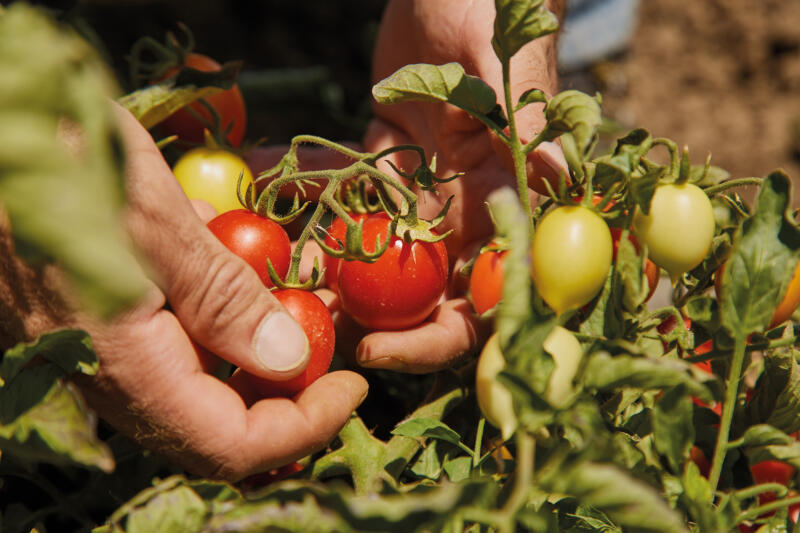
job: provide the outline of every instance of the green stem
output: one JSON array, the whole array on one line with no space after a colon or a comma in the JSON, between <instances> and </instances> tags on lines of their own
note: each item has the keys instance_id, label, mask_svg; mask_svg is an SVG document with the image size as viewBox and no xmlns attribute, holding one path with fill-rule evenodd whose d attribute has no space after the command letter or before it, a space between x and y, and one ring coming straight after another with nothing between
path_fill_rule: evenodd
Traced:
<instances>
[{"instance_id":1,"label":"green stem","mask_svg":"<svg viewBox=\"0 0 800 533\"><path fill-rule=\"evenodd\" d=\"M333 150L353 159L361 160L369 156L369 153L362 153L337 143L321 137L310 135L299 135L292 138L291 143L291 150L296 150L296 146L306 143L311 144L315 144Z\"/></svg>"},{"instance_id":2,"label":"green stem","mask_svg":"<svg viewBox=\"0 0 800 533\"><path fill-rule=\"evenodd\" d=\"M764 342L760 342L749 344L746 347L745 351L748 353L756 351L761 351L796 345L794 344L798 342L798 337L787 337ZM727 352L721 352L714 350L701 355L689 356L684 359L686 362L693 363L703 362L715 359Z\"/></svg>"},{"instance_id":3,"label":"green stem","mask_svg":"<svg viewBox=\"0 0 800 533\"><path fill-rule=\"evenodd\" d=\"M798 497L783 499L750 509L739 517L738 523L757 518L763 514L796 504L800 504L800 495Z\"/></svg>"},{"instance_id":4,"label":"green stem","mask_svg":"<svg viewBox=\"0 0 800 533\"><path fill-rule=\"evenodd\" d=\"M735 492L735 494L737 499L742 500L754 497L766 492L773 492L778 498L782 498L787 494L788 490L786 486L779 483L765 483L746 488Z\"/></svg>"},{"instance_id":5,"label":"green stem","mask_svg":"<svg viewBox=\"0 0 800 533\"><path fill-rule=\"evenodd\" d=\"M759 185L763 182L763 178L751 177L746 178L742 178L725 181L725 182L703 189L707 196L711 196L718 193L738 186Z\"/></svg>"},{"instance_id":6,"label":"green stem","mask_svg":"<svg viewBox=\"0 0 800 533\"><path fill-rule=\"evenodd\" d=\"M533 222L532 211L528 194L528 184L526 166L526 158L516 125L515 114L513 110L510 81L510 59L504 59L502 63L503 87L508 118L510 135L509 143L508 145L511 151L514 163L519 198L529 225L530 235L533 236Z\"/></svg>"},{"instance_id":7,"label":"green stem","mask_svg":"<svg viewBox=\"0 0 800 533\"><path fill-rule=\"evenodd\" d=\"M473 460L472 463L473 469L478 467L480 463L481 457L481 447L483 438L483 434L486 420L482 416L479 421L476 433L474 448L472 456Z\"/></svg>"},{"instance_id":8,"label":"green stem","mask_svg":"<svg viewBox=\"0 0 800 533\"><path fill-rule=\"evenodd\" d=\"M731 362L729 375L726 381L726 392L714 454L711 470L709 476L709 483L712 489L712 497L717 488L727 450L729 435L738 393L746 350L746 336L739 334L735 340L734 354Z\"/></svg>"},{"instance_id":9,"label":"green stem","mask_svg":"<svg viewBox=\"0 0 800 533\"><path fill-rule=\"evenodd\" d=\"M514 471L514 485L511 493L499 513L503 520L499 528L500 533L513 533L515 529L515 518L518 511L526 503L533 477L535 446L535 440L533 436L524 431L518 431L516 435L516 463Z\"/></svg>"}]
</instances>

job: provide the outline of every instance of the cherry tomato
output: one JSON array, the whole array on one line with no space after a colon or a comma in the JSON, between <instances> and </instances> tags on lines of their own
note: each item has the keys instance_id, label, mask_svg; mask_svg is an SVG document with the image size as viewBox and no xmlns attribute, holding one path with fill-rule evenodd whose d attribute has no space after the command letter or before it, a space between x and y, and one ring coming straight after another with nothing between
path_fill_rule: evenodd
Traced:
<instances>
[{"instance_id":1,"label":"cherry tomato","mask_svg":"<svg viewBox=\"0 0 800 533\"><path fill-rule=\"evenodd\" d=\"M648 283L649 291L645 301L649 301L655 292L659 278L659 267L648 257L645 262L644 270ZM621 228L609 228L612 236L613 244L613 261L616 261L617 254L619 246L619 242L623 231ZM633 244L638 254L640 250L638 241L634 235L629 233L628 237L629 241Z\"/></svg>"},{"instance_id":2,"label":"cherry tomato","mask_svg":"<svg viewBox=\"0 0 800 533\"><path fill-rule=\"evenodd\" d=\"M596 212L581 206L562 206L546 214L535 229L531 249L531 272L535 287L546 303L559 314L567 310L580 307L591 301L604 285L611 265L613 250L611 234L607 225Z\"/></svg>"},{"instance_id":3,"label":"cherry tomato","mask_svg":"<svg viewBox=\"0 0 800 533\"><path fill-rule=\"evenodd\" d=\"M768 327L770 329L789 320L791 316L800 304L800 262L798 262L785 294L775 310L772 318ZM718 299L722 297L722 276L725 264L715 273L715 292Z\"/></svg>"},{"instance_id":4,"label":"cherry tomato","mask_svg":"<svg viewBox=\"0 0 800 533\"><path fill-rule=\"evenodd\" d=\"M473 265L469 283L469 291L473 307L477 314L482 314L495 306L500 300L502 296L503 278L503 262L508 252L488 250L479 254Z\"/></svg>"},{"instance_id":5,"label":"cherry tomato","mask_svg":"<svg viewBox=\"0 0 800 533\"><path fill-rule=\"evenodd\" d=\"M320 298L312 292L296 289L286 289L273 291L274 295L303 329L308 339L311 353L309 362L304 372L294 378L284 381L271 381L251 376L251 380L257 390L265 397L293 397L327 372L332 360L335 343L335 332L333 322L329 311Z\"/></svg>"},{"instance_id":6,"label":"cherry tomato","mask_svg":"<svg viewBox=\"0 0 800 533\"><path fill-rule=\"evenodd\" d=\"M490 424L500 429L504 440L510 438L516 430L518 422L514 411L512 394L495 378L505 367L506 363L500 348L498 334L494 333L488 340L479 357L476 372L476 393L478 404L484 416Z\"/></svg>"},{"instance_id":7,"label":"cherry tomato","mask_svg":"<svg viewBox=\"0 0 800 533\"><path fill-rule=\"evenodd\" d=\"M710 472L711 464L701 449L693 445L690 450L690 458L695 464L698 468L702 476L707 478Z\"/></svg>"},{"instance_id":8,"label":"cherry tomato","mask_svg":"<svg viewBox=\"0 0 800 533\"><path fill-rule=\"evenodd\" d=\"M680 185L666 184L657 187L653 196L649 214L645 216L638 208L634 216L634 231L641 242L648 247L649 257L658 265L666 270L673 280L702 262L709 250L714 236L715 224L712 206L708 196L696 185L685 183Z\"/></svg>"},{"instance_id":9,"label":"cherry tomato","mask_svg":"<svg viewBox=\"0 0 800 533\"><path fill-rule=\"evenodd\" d=\"M219 213L242 208L237 192L237 186L240 174L244 174L241 186L243 193L253 181L253 175L245 162L238 156L229 151L204 148L195 148L182 155L173 167L173 172L185 193L190 199L199 199L210 203Z\"/></svg>"},{"instance_id":10,"label":"cherry tomato","mask_svg":"<svg viewBox=\"0 0 800 533\"><path fill-rule=\"evenodd\" d=\"M345 242L346 234L346 224L341 218L336 218L328 229L324 243L334 249L341 247L337 241ZM331 290L338 293L338 270L341 259L325 255L323 261L323 265L325 269L325 278L326 286ZM376 217L390 219L386 213L382 212L373 214L357 214L349 213L350 217L357 223L372 217Z\"/></svg>"},{"instance_id":11,"label":"cherry tomato","mask_svg":"<svg viewBox=\"0 0 800 533\"><path fill-rule=\"evenodd\" d=\"M751 465L750 470L755 484L772 483L776 483L787 486L795 475L795 469L790 465L781 461L773 460L767 460ZM777 500L775 493L769 492L759 493L759 505L763 505ZM789 507L789 515L793 522L797 521L800 510L800 505L796 504ZM774 514L774 511L763 514L763 516L768 516Z\"/></svg>"},{"instance_id":12,"label":"cherry tomato","mask_svg":"<svg viewBox=\"0 0 800 533\"><path fill-rule=\"evenodd\" d=\"M226 131L230 126L230 130L226 138L232 147L239 147L244 137L246 125L246 113L245 102L238 87L235 83L231 88L203 98L215 111L219 117L221 130ZM204 123L213 124L211 113L199 102L193 102L184 108L180 109L161 122L160 126L165 135L176 135L184 142L198 144L202 144L204 139L203 130L207 127ZM220 70L221 64L202 54L188 53L185 59L184 66L205 72L212 72ZM164 79L174 74L178 68L166 72ZM202 121L190 112L187 107L202 117Z\"/></svg>"},{"instance_id":13,"label":"cherry tomato","mask_svg":"<svg viewBox=\"0 0 800 533\"><path fill-rule=\"evenodd\" d=\"M391 234L388 248L376 262L344 261L339 265L338 286L342 307L354 320L366 328L380 330L397 330L412 327L424 321L434 309L445 289L448 272L448 256L443 242L430 243L421 241L407 243ZM368 218L361 227L365 251L374 251L377 237L382 244L387 238L390 227L388 218Z\"/></svg>"},{"instance_id":14,"label":"cherry tomato","mask_svg":"<svg viewBox=\"0 0 800 533\"><path fill-rule=\"evenodd\" d=\"M245 260L257 273L266 287L273 287L267 265L267 260L271 261L276 272L280 277L284 277L288 271L291 259L291 245L287 234L280 225L245 209L241 209L222 213L210 221L207 225L211 232L229 249L238 256Z\"/></svg>"}]
</instances>

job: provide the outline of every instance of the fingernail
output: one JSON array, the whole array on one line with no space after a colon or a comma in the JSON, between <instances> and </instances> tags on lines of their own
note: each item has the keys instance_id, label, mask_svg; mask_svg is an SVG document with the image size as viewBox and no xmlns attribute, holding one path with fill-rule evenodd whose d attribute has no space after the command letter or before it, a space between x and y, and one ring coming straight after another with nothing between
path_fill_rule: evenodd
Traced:
<instances>
[{"instance_id":1,"label":"fingernail","mask_svg":"<svg viewBox=\"0 0 800 533\"><path fill-rule=\"evenodd\" d=\"M255 353L262 366L273 372L289 372L305 364L309 357L309 346L307 338L301 327L287 314L283 312L278 311L270 313L262 322L255 337Z\"/></svg>"},{"instance_id":2,"label":"fingernail","mask_svg":"<svg viewBox=\"0 0 800 533\"><path fill-rule=\"evenodd\" d=\"M545 164L558 175L561 172L568 172L568 166L562 150L559 145L553 142L545 141L540 144L535 150Z\"/></svg>"},{"instance_id":3,"label":"fingernail","mask_svg":"<svg viewBox=\"0 0 800 533\"><path fill-rule=\"evenodd\" d=\"M399 371L404 371L407 367L407 365L402 358L390 355L385 356L381 356L370 359L362 358L358 358L359 365L365 368L386 370Z\"/></svg>"}]
</instances>

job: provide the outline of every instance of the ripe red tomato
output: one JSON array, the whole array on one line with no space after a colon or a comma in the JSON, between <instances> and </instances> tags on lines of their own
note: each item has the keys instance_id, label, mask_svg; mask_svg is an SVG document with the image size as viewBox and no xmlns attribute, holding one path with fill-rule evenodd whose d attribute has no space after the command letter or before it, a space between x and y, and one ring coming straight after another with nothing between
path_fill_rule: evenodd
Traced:
<instances>
[{"instance_id":1,"label":"ripe red tomato","mask_svg":"<svg viewBox=\"0 0 800 533\"><path fill-rule=\"evenodd\" d=\"M340 245L337 241L345 242L346 234L346 223L341 219L337 217L328 229L324 243L332 248L338 249ZM338 293L338 270L341 259L325 255L323 261L323 265L325 269L325 278L326 286L331 290ZM375 217L389 219L388 215L384 212L372 214L359 214L349 213L350 217L357 223L367 219Z\"/></svg>"},{"instance_id":2,"label":"ripe red tomato","mask_svg":"<svg viewBox=\"0 0 800 533\"><path fill-rule=\"evenodd\" d=\"M647 257L645 264L644 270L648 281L649 291L645 301L649 301L653 295L657 286L659 277L659 267ZM616 261L617 254L619 246L619 243L623 230L620 228L613 227L609 229L611 233L613 242L613 260ZM628 240L633 244L637 252L640 253L640 249L638 241L632 233L628 233Z\"/></svg>"},{"instance_id":3,"label":"ripe red tomato","mask_svg":"<svg viewBox=\"0 0 800 533\"><path fill-rule=\"evenodd\" d=\"M787 486L795 475L795 469L790 465L780 461L772 460L768 460L751 465L750 470L755 484L772 483L776 483ZM763 505L777 500L775 493L769 492L759 493L759 505ZM789 515L793 522L797 522L798 516L800 513L800 504L790 505L788 510ZM774 511L763 514L763 516L769 516L775 513Z\"/></svg>"},{"instance_id":4,"label":"ripe red tomato","mask_svg":"<svg viewBox=\"0 0 800 533\"><path fill-rule=\"evenodd\" d=\"M443 242L430 243L421 241L407 243L391 234L388 248L376 262L344 261L339 267L338 286L342 307L354 320L366 328L378 330L396 330L408 328L423 322L434 309L444 291L448 274L448 256ZM390 221L384 218L372 218L364 221L362 234L365 251L374 251L377 237L384 243L389 231Z\"/></svg>"},{"instance_id":5,"label":"ripe red tomato","mask_svg":"<svg viewBox=\"0 0 800 533\"><path fill-rule=\"evenodd\" d=\"M245 209L240 209L222 213L210 221L207 226L222 243L235 254L243 259L255 269L265 286L269 288L273 286L267 266L267 259L271 261L276 272L281 277L285 276L289 268L291 257L291 245L287 234L279 224Z\"/></svg>"},{"instance_id":6,"label":"ripe red tomato","mask_svg":"<svg viewBox=\"0 0 800 533\"><path fill-rule=\"evenodd\" d=\"M332 360L335 343L335 332L333 322L329 311L320 298L312 292L297 289L274 290L274 295L303 329L308 339L311 353L309 362L304 372L294 378L284 381L271 381L251 376L251 380L257 391L265 397L293 397L327 372Z\"/></svg>"},{"instance_id":7,"label":"ripe red tomato","mask_svg":"<svg viewBox=\"0 0 800 533\"><path fill-rule=\"evenodd\" d=\"M508 252L488 250L479 254L473 265L469 283L469 290L473 307L477 314L482 314L495 306L500 300L502 296L503 276L503 261Z\"/></svg>"},{"instance_id":8,"label":"ripe red tomato","mask_svg":"<svg viewBox=\"0 0 800 533\"><path fill-rule=\"evenodd\" d=\"M800 304L800 262L798 262L785 294L775 310L772 318L768 327L770 329L787 321L791 316ZM722 292L722 276L726 263L719 268L715 274L715 278L714 285L717 298L721 298Z\"/></svg>"},{"instance_id":9,"label":"ripe red tomato","mask_svg":"<svg viewBox=\"0 0 800 533\"><path fill-rule=\"evenodd\" d=\"M221 130L225 131L230 127L227 139L231 146L238 147L241 143L244 137L246 125L246 113L245 102L238 87L235 83L231 88L204 98L213 108L219 117ZM190 108L202 117L205 122L212 123L212 118L208 110L200 102L193 102L185 108L180 109L159 124L166 135L176 135L183 141L190 143L199 144L203 143L203 131L206 126L186 108ZM221 66L218 62L202 54L188 53L185 59L184 66L205 72L211 72L220 70ZM167 72L163 78L171 76L177 71L177 67Z\"/></svg>"}]
</instances>

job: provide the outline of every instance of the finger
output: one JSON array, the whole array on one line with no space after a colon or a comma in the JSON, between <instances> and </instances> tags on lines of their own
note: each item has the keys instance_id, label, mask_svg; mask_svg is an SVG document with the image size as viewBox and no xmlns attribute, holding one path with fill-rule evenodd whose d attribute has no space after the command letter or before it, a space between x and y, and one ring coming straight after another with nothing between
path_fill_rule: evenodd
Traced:
<instances>
[{"instance_id":1,"label":"finger","mask_svg":"<svg viewBox=\"0 0 800 533\"><path fill-rule=\"evenodd\" d=\"M470 304L463 297L442 303L426 322L410 330L394 332L374 332L367 335L359 343L356 355L358 363L366 368L383 369L412 373L425 373L439 370L449 367L473 350L488 333L488 324L483 324L472 311Z\"/></svg>"},{"instance_id":2,"label":"finger","mask_svg":"<svg viewBox=\"0 0 800 533\"><path fill-rule=\"evenodd\" d=\"M211 220L217 216L218 212L211 204L206 201L199 199L191 199L190 201L195 212L202 222L206 224Z\"/></svg>"},{"instance_id":3,"label":"finger","mask_svg":"<svg viewBox=\"0 0 800 533\"><path fill-rule=\"evenodd\" d=\"M127 158L128 196L129 207L127 217L128 228L136 243L144 252L169 303L190 336L212 352L255 375L274 380L288 379L299 374L308 363L309 345L303 330L264 287L255 271L246 263L226 249L208 230L198 218L150 136L132 115L117 105L117 114L124 137Z\"/></svg>"},{"instance_id":4,"label":"finger","mask_svg":"<svg viewBox=\"0 0 800 533\"><path fill-rule=\"evenodd\" d=\"M83 387L90 402L101 415L121 431L198 475L236 480L249 474L285 464L320 449L333 438L366 395L367 386L363 378L351 372L338 372L323 376L293 400L275 399L257 401L249 408L233 388L202 371L191 343L172 314L160 310L152 319L128 326L123 336L116 327L98 336L103 353L108 356L97 378L83 378L91 382ZM143 352L135 351L148 341L148 349Z\"/></svg>"}]
</instances>

